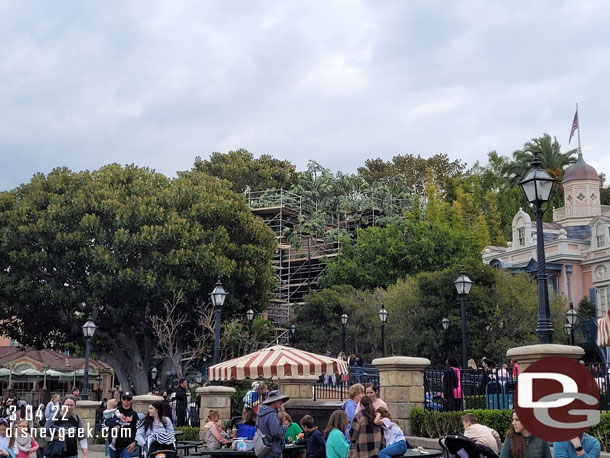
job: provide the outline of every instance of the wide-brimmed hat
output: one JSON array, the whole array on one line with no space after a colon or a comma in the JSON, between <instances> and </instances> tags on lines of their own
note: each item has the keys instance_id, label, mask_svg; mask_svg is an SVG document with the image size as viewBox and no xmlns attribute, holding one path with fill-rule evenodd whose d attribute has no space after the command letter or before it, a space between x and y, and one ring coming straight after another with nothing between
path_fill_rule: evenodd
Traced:
<instances>
[{"instance_id":1,"label":"wide-brimmed hat","mask_svg":"<svg viewBox=\"0 0 610 458\"><path fill-rule=\"evenodd\" d=\"M280 401L285 402L289 400L289 397L284 395L278 390L274 390L269 392L267 399L263 402L264 405L268 405L273 403L277 401Z\"/></svg>"}]
</instances>

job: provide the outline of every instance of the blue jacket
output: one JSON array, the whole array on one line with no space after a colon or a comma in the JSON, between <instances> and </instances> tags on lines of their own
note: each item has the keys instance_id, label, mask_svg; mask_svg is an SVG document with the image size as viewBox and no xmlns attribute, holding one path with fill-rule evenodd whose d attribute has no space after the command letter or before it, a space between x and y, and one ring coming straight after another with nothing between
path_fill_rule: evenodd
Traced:
<instances>
[{"instance_id":1,"label":"blue jacket","mask_svg":"<svg viewBox=\"0 0 610 458\"><path fill-rule=\"evenodd\" d=\"M316 429L304 439L297 441L297 444L307 444L306 454L306 458L325 458L326 454L325 445L325 441L324 437L320 431Z\"/></svg>"},{"instance_id":2,"label":"blue jacket","mask_svg":"<svg viewBox=\"0 0 610 458\"><path fill-rule=\"evenodd\" d=\"M597 439L585 433L581 442L585 454L580 457L581 458L600 458L600 444ZM578 458L577 454L574 447L570 441L564 441L562 442L555 442L553 446L553 454L555 458Z\"/></svg>"},{"instance_id":3,"label":"blue jacket","mask_svg":"<svg viewBox=\"0 0 610 458\"><path fill-rule=\"evenodd\" d=\"M265 436L271 440L272 444L269 455L273 457L280 457L282 453L282 449L284 444L284 437L285 429L281 426L279 418L275 409L266 405L262 405L258 410L257 427Z\"/></svg>"},{"instance_id":4,"label":"blue jacket","mask_svg":"<svg viewBox=\"0 0 610 458\"><path fill-rule=\"evenodd\" d=\"M348 421L346 429L344 433L347 441L350 442L351 440L349 436L349 432L351 425L353 419L355 415L357 407L357 403L356 403L351 399L349 399L343 403L343 410L347 413Z\"/></svg>"}]
</instances>

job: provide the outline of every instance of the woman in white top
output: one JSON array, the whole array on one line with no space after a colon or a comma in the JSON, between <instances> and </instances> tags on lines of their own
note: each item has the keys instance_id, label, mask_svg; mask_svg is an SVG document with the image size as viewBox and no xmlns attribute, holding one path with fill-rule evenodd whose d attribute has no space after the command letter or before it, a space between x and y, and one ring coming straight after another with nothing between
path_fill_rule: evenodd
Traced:
<instances>
[{"instance_id":1,"label":"woman in white top","mask_svg":"<svg viewBox=\"0 0 610 458\"><path fill-rule=\"evenodd\" d=\"M387 410L387 406L385 402L378 398L378 388L372 383L367 383L363 386L365 386L365 396L369 397L373 403L373 407L375 411L380 408L383 408ZM362 408L360 402L357 407L356 412L357 414Z\"/></svg>"},{"instance_id":2,"label":"woman in white top","mask_svg":"<svg viewBox=\"0 0 610 458\"><path fill-rule=\"evenodd\" d=\"M175 449L175 437L173 425L170 419L161 415L162 409L162 403L158 400L149 405L147 414L138 426L136 436L136 440L141 447L149 453L152 444L156 442L163 448L166 444L168 449Z\"/></svg>"}]
</instances>

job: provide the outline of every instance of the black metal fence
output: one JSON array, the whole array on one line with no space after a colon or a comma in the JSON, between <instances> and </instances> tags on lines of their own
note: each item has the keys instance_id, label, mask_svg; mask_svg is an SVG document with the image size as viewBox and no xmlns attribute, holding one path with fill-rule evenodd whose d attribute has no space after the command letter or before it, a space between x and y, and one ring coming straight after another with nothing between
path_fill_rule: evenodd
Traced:
<instances>
[{"instance_id":1,"label":"black metal fence","mask_svg":"<svg viewBox=\"0 0 610 458\"><path fill-rule=\"evenodd\" d=\"M494 371L487 373L476 370L467 369L460 371L461 377L461 393L456 399L451 389L448 396L443 396L443 378L449 373L445 370L424 370L425 409L439 411L478 409L500 410L513 409L514 405L513 395L516 383L516 379L505 374ZM610 365L602 363L594 363L585 365L595 379L600 391L600 410L605 411L610 410Z\"/></svg>"},{"instance_id":2,"label":"black metal fence","mask_svg":"<svg viewBox=\"0 0 610 458\"><path fill-rule=\"evenodd\" d=\"M379 370L372 365L366 364L361 367L350 366L348 369L349 373L345 376L341 376L337 374L333 376L326 375L321 377L319 381L314 385L313 396L313 400L337 400L342 401L347 399L347 390L352 384L359 383L374 383L377 387L379 384Z\"/></svg>"}]
</instances>

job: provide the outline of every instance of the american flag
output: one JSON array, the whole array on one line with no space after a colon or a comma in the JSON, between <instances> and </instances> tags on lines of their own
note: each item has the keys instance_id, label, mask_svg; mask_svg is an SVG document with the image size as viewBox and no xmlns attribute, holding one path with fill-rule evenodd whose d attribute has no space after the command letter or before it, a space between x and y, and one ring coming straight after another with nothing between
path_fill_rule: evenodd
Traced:
<instances>
[{"instance_id":1,"label":"american flag","mask_svg":"<svg viewBox=\"0 0 610 458\"><path fill-rule=\"evenodd\" d=\"M569 138L569 143L571 142L571 138L572 138L575 132L579 127L578 116L578 110L576 110L572 126L571 131Z\"/></svg>"}]
</instances>

